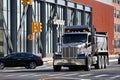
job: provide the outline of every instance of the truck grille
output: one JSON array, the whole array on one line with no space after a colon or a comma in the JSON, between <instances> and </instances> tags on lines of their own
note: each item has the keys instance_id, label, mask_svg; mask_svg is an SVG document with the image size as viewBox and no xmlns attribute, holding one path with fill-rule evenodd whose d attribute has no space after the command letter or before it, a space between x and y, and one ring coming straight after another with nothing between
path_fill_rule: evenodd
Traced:
<instances>
[{"instance_id":1,"label":"truck grille","mask_svg":"<svg viewBox=\"0 0 120 80\"><path fill-rule=\"evenodd\" d=\"M65 47L67 48L62 48L63 54L63 58L76 58L77 56L77 50L78 52L77 48L71 47Z\"/></svg>"}]
</instances>

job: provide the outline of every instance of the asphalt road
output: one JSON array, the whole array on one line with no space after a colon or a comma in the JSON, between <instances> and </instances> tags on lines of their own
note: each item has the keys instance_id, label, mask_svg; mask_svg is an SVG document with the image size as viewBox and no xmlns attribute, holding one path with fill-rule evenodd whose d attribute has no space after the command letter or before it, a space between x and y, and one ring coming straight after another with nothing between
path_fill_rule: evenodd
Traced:
<instances>
[{"instance_id":1,"label":"asphalt road","mask_svg":"<svg viewBox=\"0 0 120 80\"><path fill-rule=\"evenodd\" d=\"M17 67L19 68L5 68L4 70L0 70L0 80L120 80L120 64L117 64L117 61L113 60L112 61L111 59L110 64L106 69L94 69L93 67L91 71L77 70L79 71L69 71L68 68L61 68L63 69L59 72L54 72L53 70L52 63L46 63L42 66L38 67L35 69L28 69Z\"/></svg>"}]
</instances>

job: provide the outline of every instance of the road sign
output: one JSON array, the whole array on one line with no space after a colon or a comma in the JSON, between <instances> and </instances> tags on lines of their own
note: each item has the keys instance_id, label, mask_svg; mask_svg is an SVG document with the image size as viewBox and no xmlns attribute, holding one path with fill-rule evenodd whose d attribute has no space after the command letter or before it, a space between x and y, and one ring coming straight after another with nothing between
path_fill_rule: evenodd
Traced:
<instances>
[{"instance_id":1,"label":"road sign","mask_svg":"<svg viewBox=\"0 0 120 80\"><path fill-rule=\"evenodd\" d=\"M36 37L32 34L29 34L28 36L28 40L34 40L35 38Z\"/></svg>"},{"instance_id":2,"label":"road sign","mask_svg":"<svg viewBox=\"0 0 120 80\"><path fill-rule=\"evenodd\" d=\"M65 23L65 21L63 20L58 19L54 19L53 21L54 23L52 24L60 25L64 25Z\"/></svg>"}]
</instances>

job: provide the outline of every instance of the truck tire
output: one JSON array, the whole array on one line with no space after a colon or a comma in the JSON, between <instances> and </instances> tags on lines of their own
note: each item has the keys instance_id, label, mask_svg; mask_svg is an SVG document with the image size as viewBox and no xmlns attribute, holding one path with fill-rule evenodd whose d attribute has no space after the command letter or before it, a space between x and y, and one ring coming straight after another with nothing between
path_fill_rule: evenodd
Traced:
<instances>
[{"instance_id":1,"label":"truck tire","mask_svg":"<svg viewBox=\"0 0 120 80\"><path fill-rule=\"evenodd\" d=\"M101 56L101 69L103 69L105 64L104 57L105 56Z\"/></svg>"},{"instance_id":2,"label":"truck tire","mask_svg":"<svg viewBox=\"0 0 120 80\"><path fill-rule=\"evenodd\" d=\"M53 66L55 72L56 71L61 71L61 66Z\"/></svg>"},{"instance_id":3,"label":"truck tire","mask_svg":"<svg viewBox=\"0 0 120 80\"><path fill-rule=\"evenodd\" d=\"M120 64L120 59L118 59L118 64Z\"/></svg>"},{"instance_id":4,"label":"truck tire","mask_svg":"<svg viewBox=\"0 0 120 80\"><path fill-rule=\"evenodd\" d=\"M95 69L101 69L101 56L96 57L99 58L97 60L97 64L95 65Z\"/></svg>"},{"instance_id":5,"label":"truck tire","mask_svg":"<svg viewBox=\"0 0 120 80\"><path fill-rule=\"evenodd\" d=\"M87 57L86 60L85 64L86 62L86 64L84 68L85 71L90 71L91 69L91 62L90 57Z\"/></svg>"},{"instance_id":6,"label":"truck tire","mask_svg":"<svg viewBox=\"0 0 120 80\"><path fill-rule=\"evenodd\" d=\"M107 56L104 56L104 68L106 68L108 64L108 60Z\"/></svg>"}]
</instances>

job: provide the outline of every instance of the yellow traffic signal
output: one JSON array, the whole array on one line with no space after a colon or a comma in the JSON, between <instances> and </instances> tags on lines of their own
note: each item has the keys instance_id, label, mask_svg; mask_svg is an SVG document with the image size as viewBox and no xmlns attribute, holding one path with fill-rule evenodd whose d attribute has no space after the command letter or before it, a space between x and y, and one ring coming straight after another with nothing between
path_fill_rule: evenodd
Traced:
<instances>
[{"instance_id":1,"label":"yellow traffic signal","mask_svg":"<svg viewBox=\"0 0 120 80\"><path fill-rule=\"evenodd\" d=\"M28 0L22 0L22 4L25 5L26 5L26 1Z\"/></svg>"},{"instance_id":2,"label":"yellow traffic signal","mask_svg":"<svg viewBox=\"0 0 120 80\"><path fill-rule=\"evenodd\" d=\"M38 32L42 32L42 23L40 22L38 22Z\"/></svg>"},{"instance_id":3,"label":"yellow traffic signal","mask_svg":"<svg viewBox=\"0 0 120 80\"><path fill-rule=\"evenodd\" d=\"M37 26L36 22L32 22L32 33L36 33L37 31L36 25Z\"/></svg>"},{"instance_id":4,"label":"yellow traffic signal","mask_svg":"<svg viewBox=\"0 0 120 80\"><path fill-rule=\"evenodd\" d=\"M25 7L28 3L28 5L32 5L32 0L22 0L22 3Z\"/></svg>"}]
</instances>

